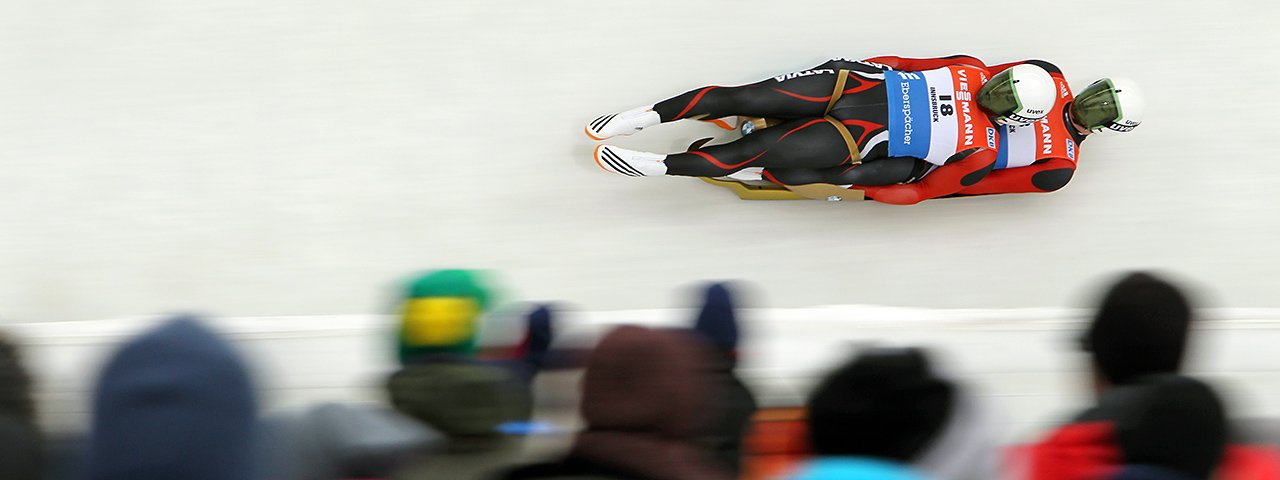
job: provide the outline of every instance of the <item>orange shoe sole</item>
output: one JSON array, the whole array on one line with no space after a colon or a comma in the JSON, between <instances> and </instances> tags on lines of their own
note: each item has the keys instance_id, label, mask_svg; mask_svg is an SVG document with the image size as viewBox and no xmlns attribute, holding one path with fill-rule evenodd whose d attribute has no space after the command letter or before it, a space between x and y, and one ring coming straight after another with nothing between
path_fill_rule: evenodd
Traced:
<instances>
[{"instance_id":1,"label":"orange shoe sole","mask_svg":"<svg viewBox=\"0 0 1280 480\"><path fill-rule=\"evenodd\" d=\"M598 145L593 152L593 156L596 163L603 171L610 172L601 162L600 157L600 152L604 145ZM589 132L587 136L590 136Z\"/></svg>"},{"instance_id":2,"label":"orange shoe sole","mask_svg":"<svg viewBox=\"0 0 1280 480\"><path fill-rule=\"evenodd\" d=\"M590 138L597 141L602 141L607 140L604 138L600 138L595 136L591 134L589 130L589 126L585 126L587 127L584 127L584 133Z\"/></svg>"}]
</instances>

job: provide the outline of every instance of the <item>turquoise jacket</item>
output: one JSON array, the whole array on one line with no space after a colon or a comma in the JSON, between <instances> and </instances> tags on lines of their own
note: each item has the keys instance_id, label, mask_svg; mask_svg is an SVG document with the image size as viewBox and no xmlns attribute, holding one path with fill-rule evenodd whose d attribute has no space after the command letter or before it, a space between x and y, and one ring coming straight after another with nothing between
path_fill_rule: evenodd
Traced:
<instances>
[{"instance_id":1,"label":"turquoise jacket","mask_svg":"<svg viewBox=\"0 0 1280 480\"><path fill-rule=\"evenodd\" d=\"M798 470L787 476L785 480L928 480L906 466L885 461L860 457L822 457L803 463Z\"/></svg>"}]
</instances>

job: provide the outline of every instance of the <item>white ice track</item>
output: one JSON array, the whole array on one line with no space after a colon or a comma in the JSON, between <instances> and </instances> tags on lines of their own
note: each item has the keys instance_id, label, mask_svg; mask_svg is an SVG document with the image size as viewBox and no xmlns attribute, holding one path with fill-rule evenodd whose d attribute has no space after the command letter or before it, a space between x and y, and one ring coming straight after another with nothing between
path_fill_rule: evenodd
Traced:
<instances>
[{"instance_id":1,"label":"white ice track","mask_svg":"<svg viewBox=\"0 0 1280 480\"><path fill-rule=\"evenodd\" d=\"M592 2L350 1L321 0L138 2L0 2L0 319L31 323L118 318L178 309L214 312L232 317L318 315L384 311L387 285L407 271L448 265L497 268L520 299L567 299L590 311L670 306L679 286L700 278L739 278L757 284L759 306L871 304L940 308L1080 307L1099 276L1126 267L1164 267L1206 288L1203 304L1220 307L1280 307L1276 277L1280 270L1280 148L1273 132L1279 111L1276 2L1076 2L1049 4L914 2L910 11L899 2ZM1142 83L1150 100L1145 124L1132 134L1093 138L1083 145L1077 177L1059 193L939 201L913 207L805 202L744 202L692 179L611 177L594 166L582 127L588 120L710 83L738 84L813 65L830 56L933 56L964 52L995 63L1036 56L1062 66L1076 90L1102 75L1128 76ZM687 123L658 127L615 143L632 148L672 152L715 129ZM1280 372L1270 349L1229 351L1241 369ZM974 326L984 352L1030 348ZM1272 323L1260 323L1257 338L1276 336ZM1045 410L1065 400L1057 395L1039 397ZM1257 388L1280 391L1274 379Z\"/></svg>"}]
</instances>

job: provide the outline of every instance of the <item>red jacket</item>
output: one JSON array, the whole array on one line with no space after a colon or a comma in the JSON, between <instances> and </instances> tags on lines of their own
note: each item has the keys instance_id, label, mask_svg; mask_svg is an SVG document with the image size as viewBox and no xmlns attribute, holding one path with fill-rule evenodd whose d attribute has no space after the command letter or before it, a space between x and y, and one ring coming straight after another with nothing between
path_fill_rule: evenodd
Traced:
<instances>
[{"instance_id":1,"label":"red jacket","mask_svg":"<svg viewBox=\"0 0 1280 480\"><path fill-rule=\"evenodd\" d=\"M1102 480L1119 471L1123 461L1121 453L1114 440L1112 423L1104 421L1070 423L1052 432L1038 443L1011 447L1006 451L1005 470L1009 479L1060 480ZM1266 445L1228 445L1214 480L1280 480L1280 450Z\"/></svg>"},{"instance_id":2,"label":"red jacket","mask_svg":"<svg viewBox=\"0 0 1280 480\"><path fill-rule=\"evenodd\" d=\"M983 150L959 161L940 166L919 182L878 187L855 186L851 188L863 190L866 196L878 202L905 205L918 203L925 200L959 193L965 188L973 185L990 173L996 159L996 152L991 150ZM884 64L896 70L919 71L935 69L953 65L968 65L987 69L986 64L972 56L956 55L951 57L919 59L886 56L871 58L867 61Z\"/></svg>"},{"instance_id":3,"label":"red jacket","mask_svg":"<svg viewBox=\"0 0 1280 480\"><path fill-rule=\"evenodd\" d=\"M1067 117L1067 109L1075 99L1060 69L1050 63L1038 60L1027 60L989 67L991 74L995 75L1015 65L1029 63L1044 68L1054 80L1060 93L1050 113L1043 119L1028 126L1044 136L1050 143L1039 142L1041 135L1037 135L1033 164L1006 169L998 163L994 171L976 183L961 190L959 195L976 195L1045 192L1055 191L1066 185L1073 176L1077 162L1079 148L1087 133L1079 133ZM1003 152L1002 156L1015 155L1010 152ZM1002 144L1009 144L1008 139L1003 139Z\"/></svg>"}]
</instances>

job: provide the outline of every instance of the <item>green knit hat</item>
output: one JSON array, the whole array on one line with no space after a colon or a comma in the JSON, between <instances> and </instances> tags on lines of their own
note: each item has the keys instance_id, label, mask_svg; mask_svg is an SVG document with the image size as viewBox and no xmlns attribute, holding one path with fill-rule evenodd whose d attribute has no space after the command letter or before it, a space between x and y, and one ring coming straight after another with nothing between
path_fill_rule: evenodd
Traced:
<instances>
[{"instance_id":1,"label":"green knit hat","mask_svg":"<svg viewBox=\"0 0 1280 480\"><path fill-rule=\"evenodd\" d=\"M398 350L401 363L410 363L411 358L425 354L470 354L474 352L481 319L491 305L492 295L483 277L479 272L455 269L433 271L416 277L407 283L399 309Z\"/></svg>"}]
</instances>

